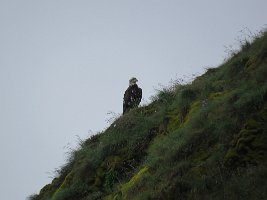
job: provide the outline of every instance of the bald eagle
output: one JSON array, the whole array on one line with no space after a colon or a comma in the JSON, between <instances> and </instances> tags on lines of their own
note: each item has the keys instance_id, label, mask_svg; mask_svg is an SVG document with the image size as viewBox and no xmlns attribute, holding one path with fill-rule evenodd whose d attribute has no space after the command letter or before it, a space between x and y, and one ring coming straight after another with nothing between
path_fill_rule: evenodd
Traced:
<instances>
[{"instance_id":1,"label":"bald eagle","mask_svg":"<svg viewBox=\"0 0 267 200\"><path fill-rule=\"evenodd\" d=\"M125 92L124 94L123 103L123 114L124 114L130 110L130 109L138 107L139 103L140 104L142 97L142 89L138 87L138 85L136 83L138 80L134 77L129 80L129 86Z\"/></svg>"}]
</instances>

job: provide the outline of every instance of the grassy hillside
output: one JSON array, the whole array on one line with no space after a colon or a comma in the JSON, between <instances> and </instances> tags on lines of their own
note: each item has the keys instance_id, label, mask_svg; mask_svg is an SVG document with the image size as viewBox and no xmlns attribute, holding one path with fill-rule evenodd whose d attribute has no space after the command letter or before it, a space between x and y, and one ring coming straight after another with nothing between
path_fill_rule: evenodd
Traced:
<instances>
[{"instance_id":1,"label":"grassy hillside","mask_svg":"<svg viewBox=\"0 0 267 200\"><path fill-rule=\"evenodd\" d=\"M265 32L251 43L246 41L242 44L241 51L236 53L219 67L208 69L205 74L197 78L190 84L184 85L176 84L160 91L151 104L133 110L117 119L104 131L82 142L80 148L72 153L69 160L50 184L46 185L38 195L31 195L30 200L93 200L102 199L107 200L134 199L138 200L157 199L217 200L224 199L243 200L250 199L267 199L267 74L267 33Z\"/></svg>"}]
</instances>

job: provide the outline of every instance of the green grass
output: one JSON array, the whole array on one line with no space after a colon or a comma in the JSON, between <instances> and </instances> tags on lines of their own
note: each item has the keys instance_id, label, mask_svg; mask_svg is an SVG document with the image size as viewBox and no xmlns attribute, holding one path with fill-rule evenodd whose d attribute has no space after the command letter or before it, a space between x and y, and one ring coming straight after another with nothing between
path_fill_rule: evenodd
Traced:
<instances>
[{"instance_id":1,"label":"green grass","mask_svg":"<svg viewBox=\"0 0 267 200\"><path fill-rule=\"evenodd\" d=\"M152 99L152 103L132 110L126 114L117 118L106 130L91 137L81 143L78 149L71 152L67 163L59 171L55 179L41 190L40 194L31 196L31 200L89 200L104 199L108 200L131 199L141 200L150 199L184 199L188 200L255 199L267 199L267 186L266 182L267 174L267 87L267 32L258 37L252 42L243 44L240 51L226 61L219 67L207 69L206 73L196 79L190 84L182 85L177 83L160 91Z\"/></svg>"}]
</instances>

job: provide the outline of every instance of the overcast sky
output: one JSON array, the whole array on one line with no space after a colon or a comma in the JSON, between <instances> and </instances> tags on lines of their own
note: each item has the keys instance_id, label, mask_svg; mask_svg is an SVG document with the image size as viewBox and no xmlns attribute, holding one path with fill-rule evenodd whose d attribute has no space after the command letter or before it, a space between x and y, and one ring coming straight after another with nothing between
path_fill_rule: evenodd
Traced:
<instances>
[{"instance_id":1,"label":"overcast sky","mask_svg":"<svg viewBox=\"0 0 267 200\"><path fill-rule=\"evenodd\" d=\"M21 200L34 193L38 193L43 186L51 181L50 173L65 163L67 147L74 147L77 143L77 135L83 139L94 133L101 131L107 126L106 120L110 118L107 112L121 113L123 93L128 86L128 79L134 76L139 80L138 84L143 90L143 103L149 102L149 97L156 93L155 89L159 88L158 84L167 85L171 79L189 77L193 74L200 74L204 72L205 68L218 66L226 56L224 45L234 44L236 38L241 35L239 31L247 27L254 33L261 29L267 22L267 0L261 0L204 0L200 1L186 0L74 0L0 0L0 158L0 198L4 200Z\"/></svg>"}]
</instances>

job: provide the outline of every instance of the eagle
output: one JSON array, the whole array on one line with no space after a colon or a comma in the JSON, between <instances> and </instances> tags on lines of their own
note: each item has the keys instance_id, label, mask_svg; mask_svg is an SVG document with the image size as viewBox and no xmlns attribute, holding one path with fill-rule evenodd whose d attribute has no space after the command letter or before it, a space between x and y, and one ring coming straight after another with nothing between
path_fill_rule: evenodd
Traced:
<instances>
[{"instance_id":1,"label":"eagle","mask_svg":"<svg viewBox=\"0 0 267 200\"><path fill-rule=\"evenodd\" d=\"M129 86L125 92L124 94L123 103L123 114L124 114L130 110L130 109L138 107L139 103L140 104L142 97L142 89L138 87L138 85L136 83L138 80L134 77L129 80Z\"/></svg>"}]
</instances>

